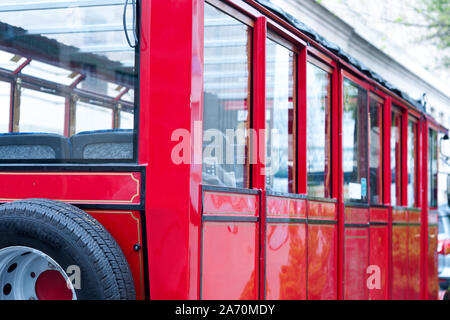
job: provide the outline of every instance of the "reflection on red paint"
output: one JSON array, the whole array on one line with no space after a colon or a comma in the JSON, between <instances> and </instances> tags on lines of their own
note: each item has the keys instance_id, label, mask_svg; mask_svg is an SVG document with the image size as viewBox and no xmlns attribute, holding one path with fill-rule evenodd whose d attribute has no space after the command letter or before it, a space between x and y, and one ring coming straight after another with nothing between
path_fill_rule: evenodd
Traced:
<instances>
[{"instance_id":1,"label":"reflection on red paint","mask_svg":"<svg viewBox=\"0 0 450 320\"><path fill-rule=\"evenodd\" d=\"M227 215L231 214L242 215L247 215L254 216L258 215L258 199L256 195L247 195L229 194L213 192L205 192L203 196L203 213L206 215Z\"/></svg>"},{"instance_id":2,"label":"reflection on red paint","mask_svg":"<svg viewBox=\"0 0 450 320\"><path fill-rule=\"evenodd\" d=\"M250 300L257 299L258 295L258 269L256 265L258 252L256 244L258 232L256 223L226 223L206 222L203 227L202 260L202 298L207 300L216 299L235 300L239 299Z\"/></svg>"},{"instance_id":3,"label":"reflection on red paint","mask_svg":"<svg viewBox=\"0 0 450 320\"><path fill-rule=\"evenodd\" d=\"M373 222L388 222L388 209L380 208L370 208L370 221Z\"/></svg>"},{"instance_id":4,"label":"reflection on red paint","mask_svg":"<svg viewBox=\"0 0 450 320\"><path fill-rule=\"evenodd\" d=\"M421 294L420 286L421 288L420 273L420 261L421 239L421 226L414 226L410 225L408 228L408 271L409 292L408 299L411 300L418 300L421 298Z\"/></svg>"},{"instance_id":5,"label":"reflection on red paint","mask_svg":"<svg viewBox=\"0 0 450 320\"><path fill-rule=\"evenodd\" d=\"M333 300L337 299L337 225L320 225L308 224L308 291L307 296L309 300Z\"/></svg>"},{"instance_id":6,"label":"reflection on red paint","mask_svg":"<svg viewBox=\"0 0 450 320\"><path fill-rule=\"evenodd\" d=\"M398 225L392 227L392 300L404 300L408 299L408 253L408 226L396 226Z\"/></svg>"},{"instance_id":7,"label":"reflection on red paint","mask_svg":"<svg viewBox=\"0 0 450 320\"><path fill-rule=\"evenodd\" d=\"M437 246L437 242L438 226L429 226L428 245L428 257L427 261L428 267L428 299L435 300L438 298L439 287L438 282L438 259Z\"/></svg>"},{"instance_id":8,"label":"reflection on red paint","mask_svg":"<svg viewBox=\"0 0 450 320\"><path fill-rule=\"evenodd\" d=\"M311 218L323 220L335 220L337 219L337 215L336 204L334 203L326 203L313 201L309 201L308 204L308 217Z\"/></svg>"},{"instance_id":9,"label":"reflection on red paint","mask_svg":"<svg viewBox=\"0 0 450 320\"><path fill-rule=\"evenodd\" d=\"M369 209L361 208L347 207L343 210L345 210L345 222L348 223L368 223L369 221Z\"/></svg>"},{"instance_id":10,"label":"reflection on red paint","mask_svg":"<svg viewBox=\"0 0 450 320\"><path fill-rule=\"evenodd\" d=\"M291 216L290 217L302 218L306 217L306 200L291 199L287 198L275 197L267 197L267 217Z\"/></svg>"},{"instance_id":11,"label":"reflection on red paint","mask_svg":"<svg viewBox=\"0 0 450 320\"><path fill-rule=\"evenodd\" d=\"M344 300L367 300L368 296L367 277L367 270L369 259L369 228L346 228L344 237Z\"/></svg>"},{"instance_id":12,"label":"reflection on red paint","mask_svg":"<svg viewBox=\"0 0 450 320\"><path fill-rule=\"evenodd\" d=\"M306 300L306 225L302 224L269 224L267 230L268 246L266 254L266 298L270 300Z\"/></svg>"},{"instance_id":13,"label":"reflection on red paint","mask_svg":"<svg viewBox=\"0 0 450 320\"><path fill-rule=\"evenodd\" d=\"M380 272L380 288L373 288L369 289L369 300L383 300L387 299L387 281L386 277L388 269L388 225L384 226L370 226L370 265L379 267Z\"/></svg>"}]
</instances>

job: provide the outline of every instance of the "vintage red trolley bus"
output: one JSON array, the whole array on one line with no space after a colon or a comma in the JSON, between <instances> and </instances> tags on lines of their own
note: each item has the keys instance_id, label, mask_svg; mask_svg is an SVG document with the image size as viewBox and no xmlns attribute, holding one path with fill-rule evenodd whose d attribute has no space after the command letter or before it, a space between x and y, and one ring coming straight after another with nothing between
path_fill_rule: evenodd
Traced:
<instances>
[{"instance_id":1,"label":"vintage red trolley bus","mask_svg":"<svg viewBox=\"0 0 450 320\"><path fill-rule=\"evenodd\" d=\"M439 140L447 130L429 116L419 102L413 100L267 0L126 0L26 1L0 3L0 299L330 299L437 299L438 290L437 269L437 179Z\"/></svg>"}]
</instances>

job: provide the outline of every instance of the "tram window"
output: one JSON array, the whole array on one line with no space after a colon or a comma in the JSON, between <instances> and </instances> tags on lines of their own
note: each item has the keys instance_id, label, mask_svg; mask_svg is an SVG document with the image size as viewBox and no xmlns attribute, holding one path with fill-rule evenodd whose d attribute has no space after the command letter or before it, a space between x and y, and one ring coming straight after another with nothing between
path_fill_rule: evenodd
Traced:
<instances>
[{"instance_id":1,"label":"tram window","mask_svg":"<svg viewBox=\"0 0 450 320\"><path fill-rule=\"evenodd\" d=\"M113 115L112 109L110 109L79 101L76 106L76 133L93 130L103 130L112 129Z\"/></svg>"},{"instance_id":2,"label":"tram window","mask_svg":"<svg viewBox=\"0 0 450 320\"><path fill-rule=\"evenodd\" d=\"M408 178L407 193L408 207L413 207L417 206L416 196L417 184L417 171L416 173L417 156L418 152L417 147L417 124L415 121L409 120L408 125L407 150L407 164Z\"/></svg>"},{"instance_id":3,"label":"tram window","mask_svg":"<svg viewBox=\"0 0 450 320\"><path fill-rule=\"evenodd\" d=\"M10 107L11 84L7 82L0 81L0 132L8 132L9 127Z\"/></svg>"},{"instance_id":4,"label":"tram window","mask_svg":"<svg viewBox=\"0 0 450 320\"><path fill-rule=\"evenodd\" d=\"M20 110L18 132L53 133L63 135L64 133L65 98L60 96L30 89L22 88L20 102ZM36 121L36 119L40 119L44 116L46 117L41 121Z\"/></svg>"},{"instance_id":5,"label":"tram window","mask_svg":"<svg viewBox=\"0 0 450 320\"><path fill-rule=\"evenodd\" d=\"M391 117L391 148L390 152L391 164L391 204L395 206L395 205L400 206L402 205L402 190L401 186L402 158L402 117L401 112L393 111Z\"/></svg>"},{"instance_id":6,"label":"tram window","mask_svg":"<svg viewBox=\"0 0 450 320\"><path fill-rule=\"evenodd\" d=\"M330 139L331 135L331 114L330 110L331 98L331 75L326 71L313 64L308 62L307 65L307 173L308 195L314 197L329 198L331 195L331 163L330 154L331 143Z\"/></svg>"},{"instance_id":7,"label":"tram window","mask_svg":"<svg viewBox=\"0 0 450 320\"><path fill-rule=\"evenodd\" d=\"M203 120L203 168L202 179L204 184L228 187L246 188L250 187L248 156L250 152L248 138L251 107L250 89L251 59L251 28L232 17L205 2L204 14L205 18L204 47L204 97Z\"/></svg>"},{"instance_id":8,"label":"tram window","mask_svg":"<svg viewBox=\"0 0 450 320\"><path fill-rule=\"evenodd\" d=\"M21 150L15 158L14 152L8 152L8 163L17 160L35 162L51 158L39 152L30 153L28 158L22 149L10 143L16 142L31 148L40 141L45 144L46 134L51 134L53 141L60 141L64 146L53 152L52 160L56 162L67 161L78 162L93 158L92 154L87 157L75 158L72 146L69 140L76 134L82 135L75 140L81 144L89 136L82 133L90 132L89 141L104 140L105 133L101 137L92 131L108 129L108 144L120 143L127 144L127 159L117 153L103 153L105 159L95 158L96 162L113 160L130 161L135 157L134 148L134 118L136 106L134 90L137 79L136 61L137 51L129 46L124 35L123 24L123 6L107 2L88 4L78 3L52 4L50 0L45 6L36 5L36 1L23 0L17 8L13 6L5 11L0 10L0 69L2 73L2 79L10 79L11 83L0 82L0 145L7 145L10 150ZM131 35L132 9L128 10L128 28ZM132 130L125 134L119 129Z\"/></svg>"},{"instance_id":9,"label":"tram window","mask_svg":"<svg viewBox=\"0 0 450 320\"><path fill-rule=\"evenodd\" d=\"M368 132L367 128L368 122L368 95L367 91L348 79L344 79L344 97L343 126L343 160L344 182L344 199L348 201L367 202L368 196L367 192L368 186L367 175L368 147Z\"/></svg>"},{"instance_id":10,"label":"tram window","mask_svg":"<svg viewBox=\"0 0 450 320\"><path fill-rule=\"evenodd\" d=\"M437 137L437 133L435 130L429 129L428 154L428 204L431 209L437 207L437 191L438 162L437 164L438 158L438 151L437 144L438 142Z\"/></svg>"},{"instance_id":11,"label":"tram window","mask_svg":"<svg viewBox=\"0 0 450 320\"><path fill-rule=\"evenodd\" d=\"M383 109L384 101L380 98L374 95L371 95L369 104L370 126L369 147L370 145L369 162L370 198L371 204L383 204Z\"/></svg>"},{"instance_id":12,"label":"tram window","mask_svg":"<svg viewBox=\"0 0 450 320\"><path fill-rule=\"evenodd\" d=\"M267 38L266 45L266 133L266 188L275 192L294 193L295 177L294 152L295 114L296 88L294 76L294 72L296 63L296 57L295 53L281 45Z\"/></svg>"}]
</instances>

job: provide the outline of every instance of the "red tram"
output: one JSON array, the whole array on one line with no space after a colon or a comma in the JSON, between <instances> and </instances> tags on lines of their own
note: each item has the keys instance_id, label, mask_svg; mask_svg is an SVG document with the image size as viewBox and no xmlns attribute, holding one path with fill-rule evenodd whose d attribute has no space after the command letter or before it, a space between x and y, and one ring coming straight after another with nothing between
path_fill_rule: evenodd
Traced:
<instances>
[{"instance_id":1,"label":"red tram","mask_svg":"<svg viewBox=\"0 0 450 320\"><path fill-rule=\"evenodd\" d=\"M0 202L0 299L378 299L438 299L437 258L437 183L439 141L448 131L428 115L420 103L412 99L267 0L106 0L50 1L42 0L0 5Z\"/></svg>"}]
</instances>

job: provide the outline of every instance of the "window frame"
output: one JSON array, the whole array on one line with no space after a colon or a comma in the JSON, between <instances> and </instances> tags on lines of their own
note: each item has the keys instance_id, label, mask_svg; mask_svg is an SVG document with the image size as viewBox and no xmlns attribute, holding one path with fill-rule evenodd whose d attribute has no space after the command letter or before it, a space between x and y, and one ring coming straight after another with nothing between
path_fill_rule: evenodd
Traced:
<instances>
[{"instance_id":1,"label":"window frame","mask_svg":"<svg viewBox=\"0 0 450 320\"><path fill-rule=\"evenodd\" d=\"M349 80L367 92L367 97L366 108L367 120L366 127L368 139L369 139L369 110L370 94L373 89L371 85L362 79L350 72L346 70L342 70L342 81L341 85L342 95L342 112L344 107L344 97L343 92L345 79ZM344 177L344 171L342 166L342 195L343 201L345 205L359 205L370 206L370 194L369 171L369 148L367 145L366 162L367 182L366 191L366 195L367 199L361 201L350 199L346 199L344 193L344 188L345 184ZM342 136L343 141L343 131L342 114L341 116ZM341 152L343 158L343 149L341 148L340 152Z\"/></svg>"},{"instance_id":2,"label":"window frame","mask_svg":"<svg viewBox=\"0 0 450 320\"><path fill-rule=\"evenodd\" d=\"M141 60L141 44L140 40L134 49L134 67L135 71L134 82L134 102L130 103L119 99L83 90L75 88L76 86L83 77L81 73L79 79L75 79L70 85L64 85L41 78L37 78L20 72L25 68L33 61L43 62L61 68L62 66L47 59L38 59L26 57L25 62L20 65L14 70L9 70L0 68L0 81L7 82L11 84L10 101L10 105L9 129L7 133L14 133L14 115L17 111L15 110L16 88L18 81L21 87L36 91L54 95L64 98L66 101L65 118L63 123L64 131L63 136L67 137L70 125L68 106L73 95L81 96L86 99L94 99L102 104L106 101L112 104L126 104L128 108L132 105L134 117L133 140L133 158L127 159L26 159L6 160L0 159L0 165L19 164L34 164L39 165L52 164L69 165L74 164L89 165L114 163L115 164L138 164L139 133L140 89L141 74L140 70ZM139 2L136 5L136 35L139 40L142 26L141 23L141 12ZM113 107L113 125L114 127L114 121L115 107Z\"/></svg>"},{"instance_id":3,"label":"window frame","mask_svg":"<svg viewBox=\"0 0 450 320\"><path fill-rule=\"evenodd\" d=\"M301 49L296 44L285 38L279 33L271 28L267 27L265 45L267 49L267 39L268 39L285 48L294 54L293 65L293 78L294 80L292 96L293 100L293 134L292 132L293 139L292 143L293 167L292 165L293 172L292 177L293 181L292 186L292 192L280 192L276 190L267 191L280 194L298 194L298 186L299 178L298 180L299 169L298 152L299 148L298 144L299 122L299 70ZM266 72L265 77L265 86L264 90L267 95L267 67L265 67ZM264 115L267 111L267 96L266 97L264 108ZM265 175L265 189L267 189L267 175ZM265 65L267 62L267 55L265 55L266 60ZM267 144L263 147L267 150Z\"/></svg>"},{"instance_id":4,"label":"window frame","mask_svg":"<svg viewBox=\"0 0 450 320\"><path fill-rule=\"evenodd\" d=\"M421 121L413 114L409 113L407 117L407 124L408 122L407 130L407 139L406 155L409 151L409 147L408 143L409 139L409 126L412 122L415 137L413 138L414 144L414 183L414 204L412 207L408 202L408 187L409 183L405 186L404 191L406 194L406 198L407 202L405 204L407 207L416 209L420 207L420 175L419 171L420 159L420 152L419 148L420 144L419 142L420 136L420 130L419 126ZM407 174L406 181L408 178L409 173L408 170L409 169L408 162L408 156L407 154L406 159Z\"/></svg>"},{"instance_id":5,"label":"window frame","mask_svg":"<svg viewBox=\"0 0 450 320\"><path fill-rule=\"evenodd\" d=\"M386 178L383 173L386 167L386 160L385 156L386 150L386 127L391 127L386 125L386 113L389 113L387 106L388 100L386 95L382 93L371 88L369 91L368 114L368 124L369 136L368 140L369 146L368 145L369 150L368 163L369 181L368 185L369 189L369 193L371 196L370 175L370 158L371 144L372 146L370 135L371 126L370 125L372 115L370 111L370 103L372 99L376 100L378 102L382 104L381 117L379 120L381 124L380 133L380 140L381 144L379 149L380 153L378 157L381 164L381 172L380 176L381 180L380 187L380 199L379 203L372 203L369 195L369 205L374 206L383 206L386 202Z\"/></svg>"},{"instance_id":6,"label":"window frame","mask_svg":"<svg viewBox=\"0 0 450 320\"><path fill-rule=\"evenodd\" d=\"M329 160L329 168L330 174L328 190L329 196L327 197L313 197L308 195L308 199L319 200L328 200L337 199L338 189L338 184L336 179L337 159L333 159L332 154L337 154L334 149L337 148L337 141L333 137L337 137L337 123L338 119L335 111L337 99L336 100L337 89L336 91L337 83L337 67L333 60L323 60L326 58L317 52L308 48L308 54L306 64L306 70L309 63L327 73L328 73L330 82L329 113L330 128L329 147L329 151L330 155ZM307 125L308 117L306 117L305 128L305 138L306 152L307 150ZM308 169L306 166L306 194L308 194ZM308 112L307 98L306 101L306 115ZM324 191L326 191L326 181L324 181ZM305 85L307 91L308 82L307 78Z\"/></svg>"}]
</instances>

